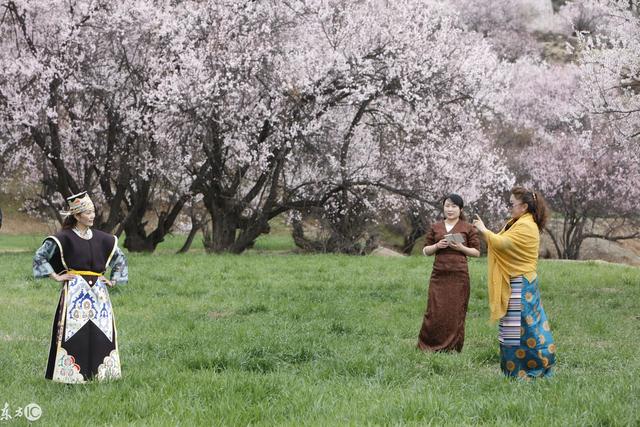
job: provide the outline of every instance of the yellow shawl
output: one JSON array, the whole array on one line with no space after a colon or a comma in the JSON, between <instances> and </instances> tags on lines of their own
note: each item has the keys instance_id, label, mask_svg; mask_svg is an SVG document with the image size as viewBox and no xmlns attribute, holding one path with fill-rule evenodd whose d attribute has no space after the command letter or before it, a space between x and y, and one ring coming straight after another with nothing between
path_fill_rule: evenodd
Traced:
<instances>
[{"instance_id":1,"label":"yellow shawl","mask_svg":"<svg viewBox=\"0 0 640 427\"><path fill-rule=\"evenodd\" d=\"M511 291L510 284L510 277L524 275L530 281L534 279L536 275L540 236L538 228L531 214L526 213L515 220L510 220L507 225L511 224L509 229L505 230L506 226L497 234L490 231L485 232L488 248L488 291L490 310L490 319L495 322L506 314Z\"/></svg>"}]
</instances>

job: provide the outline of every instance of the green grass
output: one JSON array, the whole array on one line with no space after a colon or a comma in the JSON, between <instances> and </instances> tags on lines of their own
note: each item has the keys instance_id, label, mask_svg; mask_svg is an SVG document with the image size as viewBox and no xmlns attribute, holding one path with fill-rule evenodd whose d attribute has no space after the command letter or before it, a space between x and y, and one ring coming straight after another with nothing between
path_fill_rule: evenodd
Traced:
<instances>
[{"instance_id":1,"label":"green grass","mask_svg":"<svg viewBox=\"0 0 640 427\"><path fill-rule=\"evenodd\" d=\"M526 383L507 379L500 374L496 328L487 322L485 259L471 260L472 291L467 320L465 350L460 354L425 354L414 348L425 305L431 259L422 257L392 258L281 254L292 245L283 236L267 236L243 256L205 255L201 249L180 257L171 253L181 245L183 237L170 237L155 255L129 254L131 283L112 291L124 377L120 381L72 386L53 383L43 379L54 311L58 296L58 285L51 281L31 278L31 254L41 237L0 235L0 406L7 402L13 411L34 401L43 408L42 425L456 425L639 425L640 269L594 262L541 261L539 270L543 300L558 347L559 364L554 378ZM24 419L0 424L23 425Z\"/></svg>"}]
</instances>

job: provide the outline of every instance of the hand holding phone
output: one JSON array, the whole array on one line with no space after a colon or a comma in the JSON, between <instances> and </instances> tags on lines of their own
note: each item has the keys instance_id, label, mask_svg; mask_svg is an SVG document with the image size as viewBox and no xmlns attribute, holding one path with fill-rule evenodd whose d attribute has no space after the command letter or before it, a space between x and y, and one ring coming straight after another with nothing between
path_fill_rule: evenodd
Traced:
<instances>
[{"instance_id":1,"label":"hand holding phone","mask_svg":"<svg viewBox=\"0 0 640 427\"><path fill-rule=\"evenodd\" d=\"M473 222L473 224L480 233L483 233L488 230L487 229L484 223L480 217L476 214L475 219Z\"/></svg>"},{"instance_id":2,"label":"hand holding phone","mask_svg":"<svg viewBox=\"0 0 640 427\"><path fill-rule=\"evenodd\" d=\"M449 243L464 243L464 239L461 233L454 233L452 234L445 234L444 237L447 241Z\"/></svg>"}]
</instances>

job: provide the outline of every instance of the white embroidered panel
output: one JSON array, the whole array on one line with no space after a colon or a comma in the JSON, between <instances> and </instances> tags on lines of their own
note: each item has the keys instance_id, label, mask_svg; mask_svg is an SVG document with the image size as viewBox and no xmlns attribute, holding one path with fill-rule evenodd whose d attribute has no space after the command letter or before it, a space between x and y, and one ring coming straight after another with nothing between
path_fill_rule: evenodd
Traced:
<instances>
[{"instance_id":1,"label":"white embroidered panel","mask_svg":"<svg viewBox=\"0 0 640 427\"><path fill-rule=\"evenodd\" d=\"M98 370L97 376L98 380L103 380L116 379L121 377L121 370L119 356L117 350L112 350L108 356L103 359L103 363L99 365Z\"/></svg>"},{"instance_id":2,"label":"white embroidered panel","mask_svg":"<svg viewBox=\"0 0 640 427\"><path fill-rule=\"evenodd\" d=\"M73 280L69 282L66 300L66 319L65 342L75 335L87 322L91 321L103 332L109 341L113 341L113 316L112 307L107 289L105 284L95 278L97 282L92 288L82 276L76 276Z\"/></svg>"},{"instance_id":3,"label":"white embroidered panel","mask_svg":"<svg viewBox=\"0 0 640 427\"><path fill-rule=\"evenodd\" d=\"M80 372L80 366L75 362L75 358L71 355L68 355L64 348L61 347L57 350L53 375L52 381L67 383L84 383L85 381L83 376Z\"/></svg>"}]
</instances>

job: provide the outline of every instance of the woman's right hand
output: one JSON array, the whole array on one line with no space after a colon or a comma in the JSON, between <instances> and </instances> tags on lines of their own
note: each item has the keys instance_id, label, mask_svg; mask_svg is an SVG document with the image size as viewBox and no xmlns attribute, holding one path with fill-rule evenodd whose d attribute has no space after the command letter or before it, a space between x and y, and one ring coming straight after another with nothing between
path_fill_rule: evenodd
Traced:
<instances>
[{"instance_id":1,"label":"woman's right hand","mask_svg":"<svg viewBox=\"0 0 640 427\"><path fill-rule=\"evenodd\" d=\"M478 231L482 234L484 234L487 230L487 229L484 223L480 217L478 216L480 215L476 215L476 217L474 221L473 220L473 224Z\"/></svg>"},{"instance_id":2,"label":"woman's right hand","mask_svg":"<svg viewBox=\"0 0 640 427\"><path fill-rule=\"evenodd\" d=\"M445 239L441 239L443 240L438 241L435 245L437 249L442 249L448 247L449 245L448 241Z\"/></svg>"},{"instance_id":3,"label":"woman's right hand","mask_svg":"<svg viewBox=\"0 0 640 427\"><path fill-rule=\"evenodd\" d=\"M67 273L66 273L59 275L54 272L50 274L50 277L54 280L58 282L60 282L69 281L74 279L75 275Z\"/></svg>"}]
</instances>

